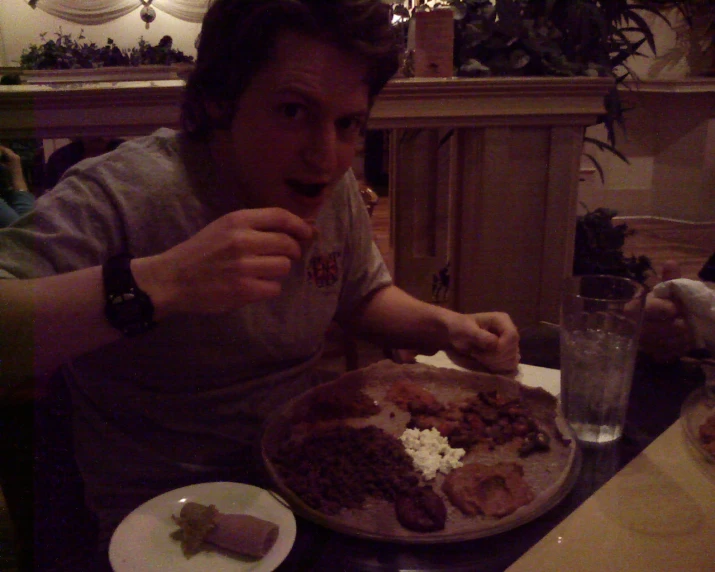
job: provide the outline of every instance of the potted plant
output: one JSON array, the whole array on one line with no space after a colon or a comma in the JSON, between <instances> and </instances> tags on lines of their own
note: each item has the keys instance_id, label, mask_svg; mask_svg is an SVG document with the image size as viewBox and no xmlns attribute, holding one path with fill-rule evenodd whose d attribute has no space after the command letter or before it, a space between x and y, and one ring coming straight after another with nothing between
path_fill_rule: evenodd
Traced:
<instances>
[{"instance_id":1,"label":"potted plant","mask_svg":"<svg viewBox=\"0 0 715 572\"><path fill-rule=\"evenodd\" d=\"M624 109L618 89L626 79L634 79L628 67L628 59L641 55L641 47L647 44L654 53L656 49L654 35L645 16L651 14L666 21L667 7L706 2L711 5L714 0L687 0L672 2L645 0L634 2L622 0L438 0L425 3L408 11L402 6L394 8L396 19L404 21L406 12L410 15L419 10L453 9L455 24L454 63L455 76L462 77L504 76L557 76L566 77L585 76L614 78L614 85L605 99L605 112L600 118L607 131L607 141L586 137L585 142L614 153L627 163L627 158L616 149L616 126L624 123ZM592 154L584 153L589 157L603 178L602 169Z\"/></svg>"},{"instance_id":2,"label":"potted plant","mask_svg":"<svg viewBox=\"0 0 715 572\"><path fill-rule=\"evenodd\" d=\"M675 45L665 56L666 60L675 62L684 58L688 63L691 75L699 76L700 75L711 76L715 75L715 0L683 0L676 3L666 3L666 7L670 7L672 26L676 35Z\"/></svg>"},{"instance_id":3,"label":"potted plant","mask_svg":"<svg viewBox=\"0 0 715 572\"><path fill-rule=\"evenodd\" d=\"M650 260L646 255L625 257L623 250L626 238L636 232L623 223L613 225L613 218L617 215L617 211L605 208L600 208L590 211L586 208L587 213L577 218L573 275L602 274L620 276L630 278L644 284L655 273Z\"/></svg>"},{"instance_id":4,"label":"potted plant","mask_svg":"<svg viewBox=\"0 0 715 572\"><path fill-rule=\"evenodd\" d=\"M455 77L544 76L579 79L583 77L609 78L611 86L605 98L603 114L599 117L609 136L603 141L585 137L584 154L589 157L589 144L611 152L627 162L626 157L616 149L616 127L623 124L627 113L621 98L621 88L629 77L636 79L630 69L630 58L639 56L648 47L655 52L655 37L649 23L655 18L665 21L665 6L645 0L443 0L414 8L394 9L396 21L402 15L401 27L406 30L415 24L405 18L405 9L410 17L418 10L451 9L454 17L454 73ZM623 240L630 232L625 226L613 224L614 211L597 209L573 223L579 242L574 259L578 273L589 264L593 271L618 272L645 280L649 272L649 262L641 257L630 259L623 255ZM435 268L443 267L455 249L449 243L437 251ZM404 273L410 280L423 285L433 278L434 268L419 275ZM453 263L455 282L460 280L461 265L472 272L476 266L464 265L465 256ZM564 249L555 258L566 257L565 242L572 237L562 228ZM524 313L519 319L526 324L536 313ZM515 316L523 308L508 299ZM490 192L499 192L494 186L495 177L488 180ZM555 263L550 269L549 278L561 270ZM489 292L490 302L498 300L499 292ZM576 213L564 208L562 213L577 219ZM507 156L499 166L511 165L511 158ZM485 252L494 245L486 239ZM592 157L596 168L603 177L602 169ZM544 310L539 319L553 315ZM570 186L568 193L576 194L577 190ZM477 161L492 160L482 155ZM549 189L539 190L548 196ZM567 160L575 162L571 153ZM580 150L575 150L576 161ZM477 186L482 183L475 177Z\"/></svg>"},{"instance_id":5,"label":"potted plant","mask_svg":"<svg viewBox=\"0 0 715 572\"><path fill-rule=\"evenodd\" d=\"M88 42L82 32L75 38L61 29L55 33L56 39L46 39L46 32L40 35L42 42L38 44L32 44L21 53L20 66L23 71L23 77L30 82L63 81L87 81L91 79L120 79L129 75L134 79L143 78L174 78L183 70L181 66L190 66L193 62L193 58L174 48L172 38L165 35L155 46L141 38L138 45L129 49L121 49L110 37L102 47L94 42Z\"/></svg>"}]
</instances>

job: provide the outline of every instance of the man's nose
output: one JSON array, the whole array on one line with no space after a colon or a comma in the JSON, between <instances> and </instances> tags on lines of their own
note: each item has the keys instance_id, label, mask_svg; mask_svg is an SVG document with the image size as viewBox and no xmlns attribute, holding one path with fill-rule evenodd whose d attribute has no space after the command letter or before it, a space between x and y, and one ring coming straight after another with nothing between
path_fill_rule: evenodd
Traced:
<instances>
[{"instance_id":1,"label":"man's nose","mask_svg":"<svg viewBox=\"0 0 715 572\"><path fill-rule=\"evenodd\" d=\"M338 146L339 144L335 127L334 125L326 124L321 124L315 126L311 131L309 139L303 149L303 160L311 167L324 172L329 173L335 170L337 164Z\"/></svg>"}]
</instances>

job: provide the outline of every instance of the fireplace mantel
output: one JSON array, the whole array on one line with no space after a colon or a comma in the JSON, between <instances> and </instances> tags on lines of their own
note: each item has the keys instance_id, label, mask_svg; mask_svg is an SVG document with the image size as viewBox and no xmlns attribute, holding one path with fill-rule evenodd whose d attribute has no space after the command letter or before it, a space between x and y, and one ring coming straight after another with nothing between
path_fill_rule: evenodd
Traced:
<instances>
[{"instance_id":1,"label":"fireplace mantel","mask_svg":"<svg viewBox=\"0 0 715 572\"><path fill-rule=\"evenodd\" d=\"M421 79L393 79L378 98L372 111L369 128L390 131L390 172L396 283L422 299L432 300L432 276L449 263L450 285L443 303L461 311L504 310L522 327L542 320L557 321L560 280L571 271L580 157L584 130L603 112L603 97L613 83L605 78L535 78ZM125 136L145 134L161 126L178 127L183 80L169 80L55 83L44 85L0 86L0 139L23 137L58 138L86 135Z\"/></svg>"}]
</instances>

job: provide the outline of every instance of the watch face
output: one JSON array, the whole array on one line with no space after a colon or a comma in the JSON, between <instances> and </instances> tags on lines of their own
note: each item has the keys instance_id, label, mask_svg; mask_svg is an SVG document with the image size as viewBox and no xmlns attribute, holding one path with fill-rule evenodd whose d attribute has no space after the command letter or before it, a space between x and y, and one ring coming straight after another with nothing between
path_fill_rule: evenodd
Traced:
<instances>
[{"instance_id":1,"label":"watch face","mask_svg":"<svg viewBox=\"0 0 715 572\"><path fill-rule=\"evenodd\" d=\"M116 303L112 305L115 318L124 325L132 324L144 320L141 304L136 298L130 300L126 300L120 303Z\"/></svg>"},{"instance_id":2,"label":"watch face","mask_svg":"<svg viewBox=\"0 0 715 572\"><path fill-rule=\"evenodd\" d=\"M154 310L150 297L139 289L131 273L131 254L121 253L108 259L102 269L105 293L107 297L107 302L105 308L105 314L111 325L129 336L141 333L154 326L153 316Z\"/></svg>"},{"instance_id":3,"label":"watch face","mask_svg":"<svg viewBox=\"0 0 715 572\"><path fill-rule=\"evenodd\" d=\"M153 314L153 307L149 298L145 295L130 293L125 293L114 298L107 306L107 315L110 322L115 327L130 335L148 330L153 324L152 318Z\"/></svg>"}]
</instances>

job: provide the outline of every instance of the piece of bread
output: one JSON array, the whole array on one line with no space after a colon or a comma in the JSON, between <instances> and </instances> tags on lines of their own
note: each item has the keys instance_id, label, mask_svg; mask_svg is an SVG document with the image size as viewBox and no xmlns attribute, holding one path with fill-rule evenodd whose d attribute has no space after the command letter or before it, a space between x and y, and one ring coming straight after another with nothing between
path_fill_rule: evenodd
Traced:
<instances>
[{"instance_id":1,"label":"piece of bread","mask_svg":"<svg viewBox=\"0 0 715 572\"><path fill-rule=\"evenodd\" d=\"M206 542L238 554L257 558L261 558L267 554L276 542L279 532L279 526L273 523L250 515L240 514L221 514L214 505L206 506L193 502L187 502L182 508L179 517L173 516L173 520L180 526L183 533L182 546L184 553L188 557L201 551L203 543Z\"/></svg>"}]
</instances>

